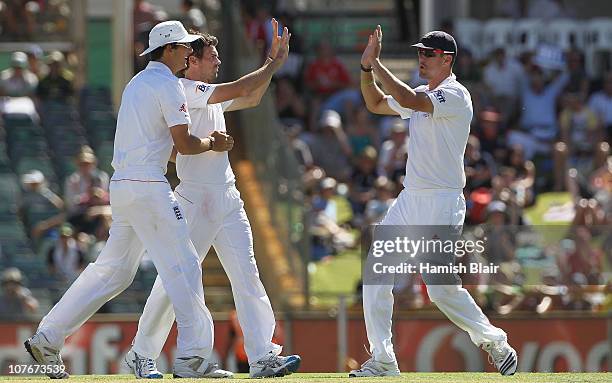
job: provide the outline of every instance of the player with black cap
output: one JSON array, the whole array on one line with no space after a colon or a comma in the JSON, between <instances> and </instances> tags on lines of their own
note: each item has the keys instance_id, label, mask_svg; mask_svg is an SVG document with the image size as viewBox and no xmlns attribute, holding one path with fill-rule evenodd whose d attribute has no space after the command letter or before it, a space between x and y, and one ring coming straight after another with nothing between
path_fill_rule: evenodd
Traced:
<instances>
[{"instance_id":1,"label":"player with black cap","mask_svg":"<svg viewBox=\"0 0 612 383\"><path fill-rule=\"evenodd\" d=\"M404 119L410 118L407 164L403 190L391 206L380 225L409 226L420 225L461 228L465 219L466 207L463 191L465 180L463 160L473 113L471 97L467 89L457 81L452 69L457 53L457 46L453 36L441 31L433 31L426 34L414 46L418 49L419 75L429 83L413 89L396 78L379 60L382 42L382 28L378 25L369 40L361 58L361 90L368 110L376 114L397 115ZM492 325L466 290L462 287L458 276L450 274L452 282L434 283L423 275L429 297L450 320L468 333L473 343L487 351L502 375L513 375L517 368L517 353L507 342L507 336L504 331ZM349 377L394 376L400 374L392 343L393 283L369 283L364 276L363 299L365 323L372 357L358 369L350 372ZM374 75L388 93L384 93L375 82Z\"/></svg>"}]
</instances>

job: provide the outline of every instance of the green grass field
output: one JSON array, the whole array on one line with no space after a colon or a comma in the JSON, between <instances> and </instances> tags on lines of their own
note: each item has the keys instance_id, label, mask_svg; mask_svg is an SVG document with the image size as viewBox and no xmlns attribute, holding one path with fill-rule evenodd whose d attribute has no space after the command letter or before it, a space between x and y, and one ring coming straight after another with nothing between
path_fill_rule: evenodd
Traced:
<instances>
[{"instance_id":1,"label":"green grass field","mask_svg":"<svg viewBox=\"0 0 612 383\"><path fill-rule=\"evenodd\" d=\"M525 383L591 383L608 382L612 381L612 375L608 373L519 373L510 377L504 377L496 373L404 373L401 377L385 378L358 378L349 379L346 374L330 373L318 373L302 374L298 373L287 377L271 379L261 379L256 382L294 383L298 382L329 383L343 382L364 383L376 382L395 383L494 383L500 382ZM68 383L89 382L95 382L102 383L119 381L124 382L138 382L132 375L86 375L70 377ZM1 376L0 380L13 383L18 382L49 382L49 378L16 376ZM223 382L246 379L248 374L237 374L237 379L224 379ZM188 383L202 382L204 379L182 379L181 382ZM164 377L171 379L171 374ZM206 379L207 382L215 379Z\"/></svg>"}]
</instances>

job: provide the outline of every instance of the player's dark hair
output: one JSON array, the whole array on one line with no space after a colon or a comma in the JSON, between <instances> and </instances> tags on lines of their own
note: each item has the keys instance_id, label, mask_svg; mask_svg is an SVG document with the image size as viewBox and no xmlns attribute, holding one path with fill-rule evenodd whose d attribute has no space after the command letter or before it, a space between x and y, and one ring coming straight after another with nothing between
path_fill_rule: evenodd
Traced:
<instances>
[{"instance_id":1,"label":"player's dark hair","mask_svg":"<svg viewBox=\"0 0 612 383\"><path fill-rule=\"evenodd\" d=\"M202 33L196 30L190 29L189 32L191 34L200 35L201 37L191 43L191 48L192 46L193 51L192 55L199 59L203 58L203 54L206 47L211 46L217 46L218 42L218 38L214 36L207 33Z\"/></svg>"},{"instance_id":2,"label":"player's dark hair","mask_svg":"<svg viewBox=\"0 0 612 383\"><path fill-rule=\"evenodd\" d=\"M149 53L150 59L152 61L158 61L162 58L164 49L165 49L165 45L162 46L157 48Z\"/></svg>"}]
</instances>

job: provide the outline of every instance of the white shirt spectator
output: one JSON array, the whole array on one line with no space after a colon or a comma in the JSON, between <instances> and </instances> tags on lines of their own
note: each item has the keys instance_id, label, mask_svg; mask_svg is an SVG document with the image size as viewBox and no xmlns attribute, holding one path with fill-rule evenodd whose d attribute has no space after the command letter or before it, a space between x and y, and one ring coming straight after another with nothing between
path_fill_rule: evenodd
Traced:
<instances>
[{"instance_id":1,"label":"white shirt spectator","mask_svg":"<svg viewBox=\"0 0 612 383\"><path fill-rule=\"evenodd\" d=\"M3 95L11 97L21 97L34 95L34 93L38 85L38 79L36 75L27 69L21 69L21 75L17 75L14 68L10 68L0 72L0 89Z\"/></svg>"},{"instance_id":2,"label":"white shirt spectator","mask_svg":"<svg viewBox=\"0 0 612 383\"><path fill-rule=\"evenodd\" d=\"M521 65L515 60L510 58L506 58L502 66L501 66L494 60L487 65L484 69L483 75L483 79L486 85L491 89L494 96L502 96L514 98L518 97L520 88L521 79L524 75Z\"/></svg>"}]
</instances>

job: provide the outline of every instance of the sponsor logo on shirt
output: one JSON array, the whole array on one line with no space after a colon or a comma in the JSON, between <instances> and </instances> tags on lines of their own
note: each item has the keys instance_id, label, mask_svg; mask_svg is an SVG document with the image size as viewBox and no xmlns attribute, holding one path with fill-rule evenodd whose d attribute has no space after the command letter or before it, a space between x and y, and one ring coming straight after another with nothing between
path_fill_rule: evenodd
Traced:
<instances>
[{"instance_id":1,"label":"sponsor logo on shirt","mask_svg":"<svg viewBox=\"0 0 612 383\"><path fill-rule=\"evenodd\" d=\"M434 96L440 103L444 103L446 100L445 98L442 90L438 90L434 92Z\"/></svg>"},{"instance_id":2,"label":"sponsor logo on shirt","mask_svg":"<svg viewBox=\"0 0 612 383\"><path fill-rule=\"evenodd\" d=\"M177 220L179 220L183 219L183 217L179 207L178 206L174 206L173 209Z\"/></svg>"},{"instance_id":3,"label":"sponsor logo on shirt","mask_svg":"<svg viewBox=\"0 0 612 383\"><path fill-rule=\"evenodd\" d=\"M196 94L198 90L204 93L209 87L210 86L203 84L201 84L196 86Z\"/></svg>"},{"instance_id":4,"label":"sponsor logo on shirt","mask_svg":"<svg viewBox=\"0 0 612 383\"><path fill-rule=\"evenodd\" d=\"M187 113L187 111L185 103L183 103L179 109L179 111L186 113Z\"/></svg>"}]
</instances>

